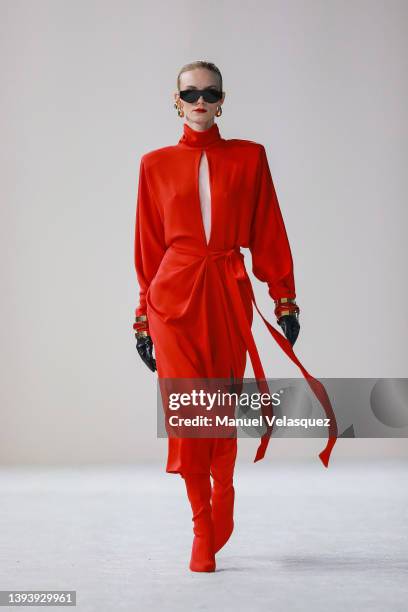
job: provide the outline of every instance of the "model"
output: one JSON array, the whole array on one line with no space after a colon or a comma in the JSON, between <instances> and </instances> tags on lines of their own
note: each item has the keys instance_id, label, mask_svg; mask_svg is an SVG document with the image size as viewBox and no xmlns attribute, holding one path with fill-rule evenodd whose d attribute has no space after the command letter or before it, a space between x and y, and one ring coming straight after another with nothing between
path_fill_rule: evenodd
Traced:
<instances>
[{"instance_id":1,"label":"model","mask_svg":"<svg viewBox=\"0 0 408 612\"><path fill-rule=\"evenodd\" d=\"M337 436L337 425L329 399L323 385L309 374L297 358L292 349L300 329L298 318L292 256L264 146L250 140L222 138L214 118L221 115L225 94L219 69L212 63L199 61L184 66L178 76L175 104L179 117L184 118L182 135L178 143L143 154L140 164L135 230L135 264L140 292L135 324L138 351L145 364L162 379L196 379L229 378L240 381L244 376L248 351L256 379L263 382L266 378L251 330L254 304L274 339L300 369L330 419L328 444L319 456L326 468ZM237 450L237 438L190 438L168 437L167 473L179 473L184 480L192 511L194 536L189 567L192 571L209 572L216 570L215 555L229 539L234 527L234 495L233 477ZM252 269L255 276L268 284L269 294L275 303L274 312L284 335L272 326L258 309L240 248L249 248L252 256ZM271 432L269 427L258 446L255 462L264 456Z\"/></svg>"}]
</instances>

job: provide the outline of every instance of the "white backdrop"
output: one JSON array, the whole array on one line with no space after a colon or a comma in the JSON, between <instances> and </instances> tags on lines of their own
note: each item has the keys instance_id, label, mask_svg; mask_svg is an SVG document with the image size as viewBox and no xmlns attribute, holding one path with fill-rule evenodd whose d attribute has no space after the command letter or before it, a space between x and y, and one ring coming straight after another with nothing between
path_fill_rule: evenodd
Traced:
<instances>
[{"instance_id":1,"label":"white backdrop","mask_svg":"<svg viewBox=\"0 0 408 612\"><path fill-rule=\"evenodd\" d=\"M166 457L166 440L156 439L156 374L151 373L137 355L131 326L139 294L133 263L133 241L139 158L147 151L179 141L183 124L172 105L177 73L183 64L199 59L215 62L223 74L226 97L218 124L223 138L245 138L265 144L293 253L301 329L294 352L315 377L407 377L406 244L404 233L407 226L407 1L338 1L178 2L4 1L0 2L2 100L1 127L2 360L0 461L4 464L134 462ZM267 376L301 377L300 371L276 345L255 310L253 329ZM406 455L406 440L339 441L330 460L343 455ZM315 459L326 439L308 441L293 440L270 443L270 459L296 454ZM273 306L265 285L253 278L248 254L245 259L260 307L274 325ZM240 455L252 459L258 440L240 440ZM247 376L253 375L249 361Z\"/></svg>"}]
</instances>

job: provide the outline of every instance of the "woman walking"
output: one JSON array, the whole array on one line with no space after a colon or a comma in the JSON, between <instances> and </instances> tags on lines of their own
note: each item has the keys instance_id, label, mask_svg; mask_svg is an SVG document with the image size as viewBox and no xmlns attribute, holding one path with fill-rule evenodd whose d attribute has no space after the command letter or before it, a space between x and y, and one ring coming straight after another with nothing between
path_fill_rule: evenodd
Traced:
<instances>
[{"instance_id":1,"label":"woman walking","mask_svg":"<svg viewBox=\"0 0 408 612\"><path fill-rule=\"evenodd\" d=\"M135 264L140 291L135 324L138 351L145 364L162 379L209 379L218 378L240 380L244 377L247 352L250 356L256 380L266 380L251 330L254 305L274 338L285 352L299 367L330 418L329 443L319 456L326 467L337 436L337 428L330 402L323 386L306 371L291 349L299 332L292 254L263 145L249 140L222 138L214 118L221 115L225 94L219 69L212 63L199 61L184 66L178 75L175 104L179 117L184 118L182 135L178 143L151 151L142 156L140 165L135 234ZM192 508L194 537L189 568L193 571L210 572L216 569L215 555L229 539L234 527L233 511L235 494L233 479L237 449L237 438L183 438L172 436L168 438L167 472L180 474L185 482L187 495ZM240 247L249 248L252 256L252 269L255 276L268 284L269 293L275 304L274 312L284 336L263 317L257 306ZM271 432L270 428L262 437L255 460L263 459Z\"/></svg>"}]
</instances>

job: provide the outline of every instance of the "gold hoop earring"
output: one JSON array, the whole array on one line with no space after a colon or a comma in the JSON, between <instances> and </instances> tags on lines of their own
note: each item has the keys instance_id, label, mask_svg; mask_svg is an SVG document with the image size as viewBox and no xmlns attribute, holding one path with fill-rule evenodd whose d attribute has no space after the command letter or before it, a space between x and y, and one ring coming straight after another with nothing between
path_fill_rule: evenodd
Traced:
<instances>
[{"instance_id":1,"label":"gold hoop earring","mask_svg":"<svg viewBox=\"0 0 408 612\"><path fill-rule=\"evenodd\" d=\"M222 107L220 106L219 105L215 114L215 116L219 117L220 116L222 115Z\"/></svg>"},{"instance_id":2,"label":"gold hoop earring","mask_svg":"<svg viewBox=\"0 0 408 612\"><path fill-rule=\"evenodd\" d=\"M180 104L176 102L175 104L174 102L174 108L177 109L178 115L180 117L184 117L184 112Z\"/></svg>"}]
</instances>

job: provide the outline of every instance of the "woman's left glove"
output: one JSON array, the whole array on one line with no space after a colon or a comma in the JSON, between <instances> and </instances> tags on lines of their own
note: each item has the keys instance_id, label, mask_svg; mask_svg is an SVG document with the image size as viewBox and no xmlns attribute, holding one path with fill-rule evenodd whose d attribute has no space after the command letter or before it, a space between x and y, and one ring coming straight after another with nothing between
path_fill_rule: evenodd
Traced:
<instances>
[{"instance_id":1,"label":"woman's left glove","mask_svg":"<svg viewBox=\"0 0 408 612\"><path fill-rule=\"evenodd\" d=\"M298 336L300 328L300 324L299 323L296 315L284 315L278 319L278 324L282 327L285 337L288 339L292 346L294 345Z\"/></svg>"},{"instance_id":2,"label":"woman's left glove","mask_svg":"<svg viewBox=\"0 0 408 612\"><path fill-rule=\"evenodd\" d=\"M294 298L283 298L275 299L275 315L276 315L278 324L282 327L285 336L293 347L299 334L300 326L298 319L300 310Z\"/></svg>"}]
</instances>

